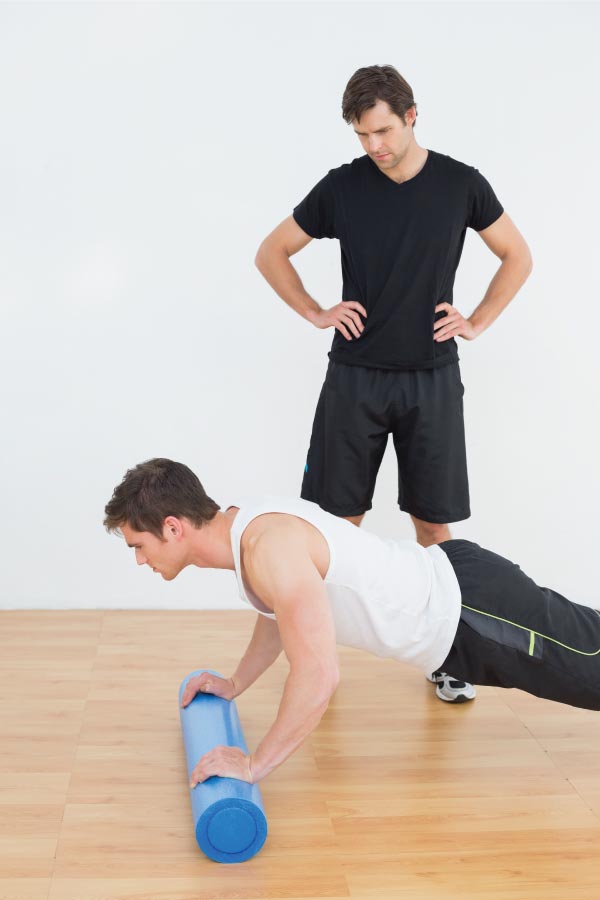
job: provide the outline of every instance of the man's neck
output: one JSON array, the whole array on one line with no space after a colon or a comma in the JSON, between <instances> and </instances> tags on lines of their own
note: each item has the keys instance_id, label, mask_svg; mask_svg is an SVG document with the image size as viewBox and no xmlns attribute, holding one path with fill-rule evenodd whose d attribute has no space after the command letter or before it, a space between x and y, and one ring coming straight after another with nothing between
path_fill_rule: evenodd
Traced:
<instances>
[{"instance_id":1,"label":"man's neck","mask_svg":"<svg viewBox=\"0 0 600 900\"><path fill-rule=\"evenodd\" d=\"M192 548L189 562L202 568L221 569L235 571L235 566L231 541L231 528L238 511L238 507L230 507L224 512L219 511L211 522L204 525L198 532L197 552Z\"/></svg>"},{"instance_id":2,"label":"man's neck","mask_svg":"<svg viewBox=\"0 0 600 900\"><path fill-rule=\"evenodd\" d=\"M381 170L386 176L397 183L402 183L409 180L414 177L420 172L428 158L428 150L419 146L414 140L405 154L398 164L391 169Z\"/></svg>"}]
</instances>

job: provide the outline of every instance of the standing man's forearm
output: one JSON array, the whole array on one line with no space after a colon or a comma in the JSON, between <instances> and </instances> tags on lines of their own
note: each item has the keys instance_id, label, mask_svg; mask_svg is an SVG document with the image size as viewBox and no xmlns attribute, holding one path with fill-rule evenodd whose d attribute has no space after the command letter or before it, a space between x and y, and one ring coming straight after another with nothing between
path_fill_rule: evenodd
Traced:
<instances>
[{"instance_id":1,"label":"standing man's forearm","mask_svg":"<svg viewBox=\"0 0 600 900\"><path fill-rule=\"evenodd\" d=\"M501 260L501 264L490 283L483 299L469 317L465 318L455 307L444 301L436 306L435 313L447 313L434 322L434 339L439 343L458 337L471 340L477 337L494 322L524 284L532 269L532 260L528 245L508 215L504 212L498 220L479 234L489 249Z\"/></svg>"},{"instance_id":2,"label":"standing man's forearm","mask_svg":"<svg viewBox=\"0 0 600 900\"><path fill-rule=\"evenodd\" d=\"M493 323L514 297L526 281L532 269L531 255L526 247L521 252L510 254L504 259L491 281L483 299L470 316L469 319L478 334L482 333Z\"/></svg>"},{"instance_id":3,"label":"standing man's forearm","mask_svg":"<svg viewBox=\"0 0 600 900\"><path fill-rule=\"evenodd\" d=\"M307 292L297 271L289 259L311 241L311 237L302 230L291 216L287 218L264 240L259 249L255 260L257 267L270 286L287 305L318 329L333 327L338 330L346 340L357 339L365 328L361 316L366 318L367 312L363 305L357 301L341 302L328 309L324 309Z\"/></svg>"},{"instance_id":4,"label":"standing man's forearm","mask_svg":"<svg viewBox=\"0 0 600 900\"><path fill-rule=\"evenodd\" d=\"M313 323L315 314L321 310L320 306L307 292L297 271L291 262L288 255L284 249L270 246L268 237L260 247L256 259L257 267L265 279L282 300L296 312L308 321Z\"/></svg>"}]
</instances>

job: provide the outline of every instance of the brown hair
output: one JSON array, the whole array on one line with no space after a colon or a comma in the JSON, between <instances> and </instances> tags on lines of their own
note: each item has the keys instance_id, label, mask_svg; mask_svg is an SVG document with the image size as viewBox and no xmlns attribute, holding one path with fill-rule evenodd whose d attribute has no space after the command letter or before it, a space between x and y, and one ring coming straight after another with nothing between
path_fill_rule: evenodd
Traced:
<instances>
[{"instance_id":1,"label":"brown hair","mask_svg":"<svg viewBox=\"0 0 600 900\"><path fill-rule=\"evenodd\" d=\"M197 528L213 519L220 508L217 503L207 496L201 483L194 473L186 465L163 458L155 458L142 463L127 471L120 484L114 489L112 497L105 507L104 527L110 532L116 532L125 522L136 531L147 531L162 539L164 519L168 516L189 519Z\"/></svg>"},{"instance_id":2,"label":"brown hair","mask_svg":"<svg viewBox=\"0 0 600 900\"><path fill-rule=\"evenodd\" d=\"M371 66L358 69L350 79L345 89L342 101L342 112L344 120L349 123L355 119L359 122L363 113L374 106L378 100L386 101L392 112L404 120L405 113L413 107L416 109L412 88L394 67L390 65Z\"/></svg>"}]
</instances>

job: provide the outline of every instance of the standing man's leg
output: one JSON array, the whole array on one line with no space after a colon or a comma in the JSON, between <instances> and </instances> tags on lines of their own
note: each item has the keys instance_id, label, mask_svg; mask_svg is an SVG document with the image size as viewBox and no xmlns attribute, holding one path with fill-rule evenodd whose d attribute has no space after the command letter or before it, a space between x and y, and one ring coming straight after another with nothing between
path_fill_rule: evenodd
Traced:
<instances>
[{"instance_id":1,"label":"standing man's leg","mask_svg":"<svg viewBox=\"0 0 600 900\"><path fill-rule=\"evenodd\" d=\"M426 547L452 539L448 525L444 524L431 523L420 520L413 516L411 516L415 528L417 541L423 546ZM353 516L345 516L346 520L357 526L361 526L365 513L361 515Z\"/></svg>"},{"instance_id":2,"label":"standing man's leg","mask_svg":"<svg viewBox=\"0 0 600 900\"><path fill-rule=\"evenodd\" d=\"M447 524L443 524L428 522L411 515L416 534L416 538L419 544L426 547L451 539L451 534Z\"/></svg>"},{"instance_id":3,"label":"standing man's leg","mask_svg":"<svg viewBox=\"0 0 600 900\"><path fill-rule=\"evenodd\" d=\"M444 522L468 517L468 489L462 418L462 386L457 366L442 367L453 371L442 376L436 372L395 372L330 362L317 406L301 491L302 498L318 503L322 508L359 526L371 506L377 475L395 418L394 440L400 468L400 507L419 520L418 539L425 546L449 538L449 529ZM462 703L476 696L474 687L443 672L436 672L429 678L436 686L436 695L446 702ZM443 425L448 415L455 426L457 451L453 452ZM422 503L414 501L414 509L406 506L410 485ZM430 462L441 455L443 460L437 464L436 479L429 476ZM420 509L433 510L435 521L419 518ZM451 417L458 404L460 411L459 428ZM429 454L426 444L437 435L437 442ZM440 510L449 514L445 521Z\"/></svg>"},{"instance_id":4,"label":"standing man's leg","mask_svg":"<svg viewBox=\"0 0 600 900\"><path fill-rule=\"evenodd\" d=\"M317 503L324 510L359 524L365 513L370 509L378 471L384 454L390 430L386 397L382 396L379 370L356 366L350 366L330 361L315 414L301 491L301 498Z\"/></svg>"},{"instance_id":5,"label":"standing man's leg","mask_svg":"<svg viewBox=\"0 0 600 900\"><path fill-rule=\"evenodd\" d=\"M354 516L349 516L343 517L348 521L359 528L364 518L364 512L362 515Z\"/></svg>"},{"instance_id":6,"label":"standing man's leg","mask_svg":"<svg viewBox=\"0 0 600 900\"><path fill-rule=\"evenodd\" d=\"M470 506L465 437L463 403L463 387L457 361L438 368L402 373L402 390L398 398L393 425L393 437L398 463L398 477L399 483L398 502L401 509L412 516L419 542L426 546L438 542L437 538L448 534L448 524L466 519L470 516Z\"/></svg>"},{"instance_id":7,"label":"standing man's leg","mask_svg":"<svg viewBox=\"0 0 600 900\"><path fill-rule=\"evenodd\" d=\"M458 361L436 369L398 373L398 400L395 410L393 435L398 464L399 493L398 502L401 509L411 515L418 542L425 547L451 539L448 523L468 518L470 513L463 410L463 389ZM445 702L462 703L476 698L476 690L472 684L442 669L431 674L428 679L436 685L436 696Z\"/></svg>"}]
</instances>

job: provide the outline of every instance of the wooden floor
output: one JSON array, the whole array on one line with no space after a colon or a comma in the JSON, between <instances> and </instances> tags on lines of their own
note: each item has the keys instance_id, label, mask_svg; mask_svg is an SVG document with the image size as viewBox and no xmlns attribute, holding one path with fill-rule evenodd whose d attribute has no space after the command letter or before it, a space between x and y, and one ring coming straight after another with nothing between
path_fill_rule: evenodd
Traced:
<instances>
[{"instance_id":1,"label":"wooden floor","mask_svg":"<svg viewBox=\"0 0 600 900\"><path fill-rule=\"evenodd\" d=\"M435 699L433 687L416 671L351 650L341 650L342 682L320 727L295 756L261 784L270 833L262 852L248 863L224 867L203 857L194 841L176 694L181 680L191 669L207 666L231 673L254 625L251 612L0 612L0 899L7 900L202 900L206 898L391 898L450 900L461 898L592 900L600 896L600 715L534 699L518 692L483 688L476 702L455 708ZM286 669L282 660L237 702L248 743L254 747L274 717Z\"/></svg>"}]
</instances>

